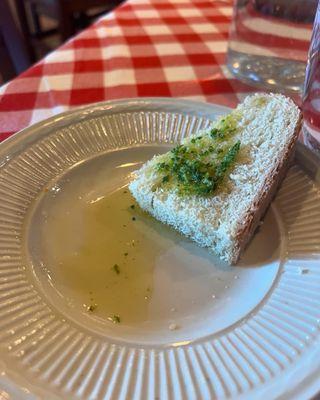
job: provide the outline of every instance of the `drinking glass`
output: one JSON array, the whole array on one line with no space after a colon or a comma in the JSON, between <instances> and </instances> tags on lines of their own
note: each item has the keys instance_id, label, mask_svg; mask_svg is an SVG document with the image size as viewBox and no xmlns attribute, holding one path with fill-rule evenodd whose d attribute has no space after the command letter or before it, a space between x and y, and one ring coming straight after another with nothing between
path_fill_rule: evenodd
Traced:
<instances>
[{"instance_id":1,"label":"drinking glass","mask_svg":"<svg viewBox=\"0 0 320 400\"><path fill-rule=\"evenodd\" d=\"M235 0L234 11L230 32L227 59L227 65L230 71L239 79L251 84L256 84L264 88L271 90L284 92L289 91L302 92L308 51L311 35L313 22L317 6L317 0Z\"/></svg>"},{"instance_id":2,"label":"drinking glass","mask_svg":"<svg viewBox=\"0 0 320 400\"><path fill-rule=\"evenodd\" d=\"M303 125L303 138L306 145L320 153L320 1L319 3L315 19L308 57L308 58L303 96L303 106L302 104L304 122Z\"/></svg>"}]
</instances>

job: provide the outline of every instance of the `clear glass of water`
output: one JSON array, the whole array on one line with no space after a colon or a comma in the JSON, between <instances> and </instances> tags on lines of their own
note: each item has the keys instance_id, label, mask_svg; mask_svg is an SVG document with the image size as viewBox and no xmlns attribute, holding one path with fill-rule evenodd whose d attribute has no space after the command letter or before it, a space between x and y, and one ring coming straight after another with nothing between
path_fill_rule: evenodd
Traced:
<instances>
[{"instance_id":1,"label":"clear glass of water","mask_svg":"<svg viewBox=\"0 0 320 400\"><path fill-rule=\"evenodd\" d=\"M227 59L227 65L230 71L239 79L250 84L255 84L266 89L284 92L290 91L302 92L308 51L312 30L313 22L317 6L317 0L235 0L234 12L230 32Z\"/></svg>"},{"instance_id":2,"label":"clear glass of water","mask_svg":"<svg viewBox=\"0 0 320 400\"><path fill-rule=\"evenodd\" d=\"M302 107L304 120L303 127L303 138L306 145L320 153L320 1L318 7L314 22L314 26L309 50L305 81L303 96L303 103Z\"/></svg>"}]
</instances>

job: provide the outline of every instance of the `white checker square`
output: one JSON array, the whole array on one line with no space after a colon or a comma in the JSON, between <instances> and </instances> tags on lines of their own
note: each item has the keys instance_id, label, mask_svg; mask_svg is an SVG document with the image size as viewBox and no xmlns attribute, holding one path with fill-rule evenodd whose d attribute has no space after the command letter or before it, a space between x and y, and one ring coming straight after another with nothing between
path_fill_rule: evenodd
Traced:
<instances>
[{"instance_id":1,"label":"white checker square","mask_svg":"<svg viewBox=\"0 0 320 400\"><path fill-rule=\"evenodd\" d=\"M47 75L41 78L41 81L39 87L39 92L47 92L53 90L71 90L73 81L73 75L71 74L62 74L58 75Z\"/></svg>"},{"instance_id":2,"label":"white checker square","mask_svg":"<svg viewBox=\"0 0 320 400\"><path fill-rule=\"evenodd\" d=\"M73 49L60 49L58 50L53 52L49 54L44 58L44 62L47 63L61 63L73 61L75 58L75 53Z\"/></svg>"},{"instance_id":3,"label":"white checker square","mask_svg":"<svg viewBox=\"0 0 320 400\"><path fill-rule=\"evenodd\" d=\"M132 5L133 4L148 5L149 5L150 1L146 0L131 0Z\"/></svg>"},{"instance_id":4,"label":"white checker square","mask_svg":"<svg viewBox=\"0 0 320 400\"><path fill-rule=\"evenodd\" d=\"M168 26L161 24L157 25L147 25L143 26L143 28L147 33L148 35L153 36L170 34L172 33Z\"/></svg>"},{"instance_id":5,"label":"white checker square","mask_svg":"<svg viewBox=\"0 0 320 400\"><path fill-rule=\"evenodd\" d=\"M196 79L196 76L192 67L188 66L184 66L182 67L165 67L164 69L164 73L168 82L187 81L188 81Z\"/></svg>"},{"instance_id":6,"label":"white checker square","mask_svg":"<svg viewBox=\"0 0 320 400\"><path fill-rule=\"evenodd\" d=\"M195 24L190 24L190 28L196 33L198 34L205 33L214 33L218 32L218 29L216 28L214 24L206 23L199 23Z\"/></svg>"},{"instance_id":7,"label":"white checker square","mask_svg":"<svg viewBox=\"0 0 320 400\"><path fill-rule=\"evenodd\" d=\"M129 48L127 45L109 45L107 46L102 48L101 50L103 59L109 59L117 57L131 57L130 49Z\"/></svg>"},{"instance_id":8,"label":"white checker square","mask_svg":"<svg viewBox=\"0 0 320 400\"><path fill-rule=\"evenodd\" d=\"M5 93L8 86L10 82L9 82L5 84L0 87L0 95L4 94Z\"/></svg>"},{"instance_id":9,"label":"white checker square","mask_svg":"<svg viewBox=\"0 0 320 400\"><path fill-rule=\"evenodd\" d=\"M123 85L132 85L136 84L135 74L133 69L119 69L117 70L111 70L103 74L103 81L104 87L111 87Z\"/></svg>"},{"instance_id":10,"label":"white checker square","mask_svg":"<svg viewBox=\"0 0 320 400\"><path fill-rule=\"evenodd\" d=\"M39 122L52 116L56 114L51 108L48 108L44 109L37 109L33 110L31 119L30 124L33 124Z\"/></svg>"},{"instance_id":11,"label":"white checker square","mask_svg":"<svg viewBox=\"0 0 320 400\"><path fill-rule=\"evenodd\" d=\"M169 0L170 3L174 5L176 5L178 3L184 4L186 3L193 4L195 0Z\"/></svg>"},{"instance_id":12,"label":"white checker square","mask_svg":"<svg viewBox=\"0 0 320 400\"><path fill-rule=\"evenodd\" d=\"M135 10L134 13L136 17L141 18L160 18L159 12L157 10L153 9L148 9L150 10ZM122 17L122 14L121 15Z\"/></svg>"},{"instance_id":13,"label":"white checker square","mask_svg":"<svg viewBox=\"0 0 320 400\"><path fill-rule=\"evenodd\" d=\"M207 100L205 96L203 95L185 95L187 96L182 96L180 97L179 95L180 98L194 101L198 101L205 102Z\"/></svg>"},{"instance_id":14,"label":"white checker square","mask_svg":"<svg viewBox=\"0 0 320 400\"><path fill-rule=\"evenodd\" d=\"M180 15L181 16L185 18L192 17L201 17L202 15L201 11L198 9L194 7L195 8L188 8L184 9L182 8L178 8L177 10Z\"/></svg>"},{"instance_id":15,"label":"white checker square","mask_svg":"<svg viewBox=\"0 0 320 400\"><path fill-rule=\"evenodd\" d=\"M213 53L218 53L216 52L223 53L227 51L227 46L228 42L226 41L208 41L204 43L210 50Z\"/></svg>"},{"instance_id":16,"label":"white checker square","mask_svg":"<svg viewBox=\"0 0 320 400\"><path fill-rule=\"evenodd\" d=\"M70 109L70 107L66 105L58 105L53 107L53 111L54 115L56 115L65 111L66 111Z\"/></svg>"},{"instance_id":17,"label":"white checker square","mask_svg":"<svg viewBox=\"0 0 320 400\"><path fill-rule=\"evenodd\" d=\"M185 53L184 48L178 43L162 43L158 44L155 44L154 46L158 55L160 56L171 55L184 55Z\"/></svg>"},{"instance_id":18,"label":"white checker square","mask_svg":"<svg viewBox=\"0 0 320 400\"><path fill-rule=\"evenodd\" d=\"M219 12L225 16L232 16L233 12L233 11L232 7L219 7Z\"/></svg>"},{"instance_id":19,"label":"white checker square","mask_svg":"<svg viewBox=\"0 0 320 400\"><path fill-rule=\"evenodd\" d=\"M120 26L111 26L109 27L99 27L96 29L96 33L99 38L105 38L109 37L120 36L123 34L122 30Z\"/></svg>"}]
</instances>

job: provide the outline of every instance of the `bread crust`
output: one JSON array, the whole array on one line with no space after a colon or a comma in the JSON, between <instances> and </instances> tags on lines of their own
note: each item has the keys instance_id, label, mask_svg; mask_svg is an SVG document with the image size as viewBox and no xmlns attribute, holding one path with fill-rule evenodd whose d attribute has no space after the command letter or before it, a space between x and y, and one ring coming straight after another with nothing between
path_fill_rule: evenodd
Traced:
<instances>
[{"instance_id":1,"label":"bread crust","mask_svg":"<svg viewBox=\"0 0 320 400\"><path fill-rule=\"evenodd\" d=\"M231 257L229 261L231 265L235 265L238 262L246 247L249 243L257 228L262 218L266 212L276 193L278 188L285 176L289 167L294 154L295 147L301 127L302 119L301 114L295 128L294 133L282 154L282 157L278 159L278 163L266 178L264 183L262 192L258 193L257 194L249 209L244 213L243 221L238 228L235 239L235 245Z\"/></svg>"}]
</instances>

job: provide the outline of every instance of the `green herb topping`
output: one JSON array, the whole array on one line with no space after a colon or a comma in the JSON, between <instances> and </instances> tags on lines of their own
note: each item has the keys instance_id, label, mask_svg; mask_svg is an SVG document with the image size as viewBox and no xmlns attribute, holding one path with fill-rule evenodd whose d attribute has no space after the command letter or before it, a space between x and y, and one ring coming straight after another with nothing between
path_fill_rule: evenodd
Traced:
<instances>
[{"instance_id":1,"label":"green herb topping","mask_svg":"<svg viewBox=\"0 0 320 400\"><path fill-rule=\"evenodd\" d=\"M120 268L118 264L114 264L112 268L114 272L118 275L120 274Z\"/></svg>"},{"instance_id":2,"label":"green herb topping","mask_svg":"<svg viewBox=\"0 0 320 400\"><path fill-rule=\"evenodd\" d=\"M160 187L165 185L177 187L181 195L188 194L204 196L210 195L220 186L235 163L238 154L240 150L241 141L235 141L233 137L237 130L236 125L236 119L232 114L222 119L221 119L209 133L201 136L193 137L176 146L167 154L162 159L156 166L156 170L160 176Z\"/></svg>"},{"instance_id":3,"label":"green herb topping","mask_svg":"<svg viewBox=\"0 0 320 400\"><path fill-rule=\"evenodd\" d=\"M114 323L120 323L121 321L120 316L118 315L114 315L111 317L111 321Z\"/></svg>"}]
</instances>

